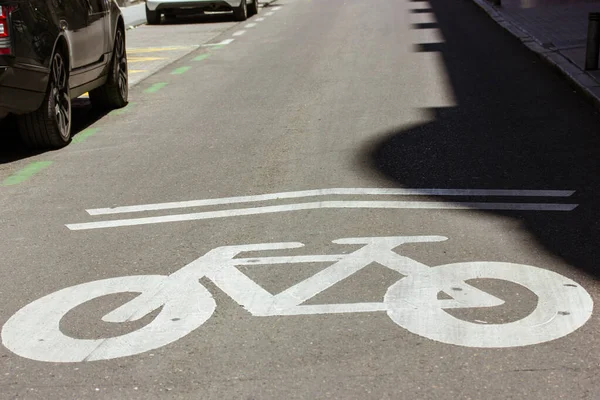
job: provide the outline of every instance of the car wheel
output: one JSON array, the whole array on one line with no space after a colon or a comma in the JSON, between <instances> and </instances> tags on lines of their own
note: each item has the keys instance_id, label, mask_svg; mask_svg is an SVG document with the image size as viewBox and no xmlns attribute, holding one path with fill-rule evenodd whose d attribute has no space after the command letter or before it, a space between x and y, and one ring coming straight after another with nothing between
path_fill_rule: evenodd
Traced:
<instances>
[{"instance_id":1,"label":"car wheel","mask_svg":"<svg viewBox=\"0 0 600 400\"><path fill-rule=\"evenodd\" d=\"M149 10L147 6L147 4L145 8L147 23L150 25L157 25L161 23L161 14L158 10L153 11Z\"/></svg>"},{"instance_id":2,"label":"car wheel","mask_svg":"<svg viewBox=\"0 0 600 400\"><path fill-rule=\"evenodd\" d=\"M93 105L105 109L121 108L128 104L128 70L126 49L125 36L124 32L122 28L118 28L116 33L111 64L106 83L102 86L90 91L90 99Z\"/></svg>"},{"instance_id":3,"label":"car wheel","mask_svg":"<svg viewBox=\"0 0 600 400\"><path fill-rule=\"evenodd\" d=\"M248 17L248 11L247 7L246 0L241 0L240 6L234 8L233 12L234 16L235 21L245 21Z\"/></svg>"},{"instance_id":4,"label":"car wheel","mask_svg":"<svg viewBox=\"0 0 600 400\"><path fill-rule=\"evenodd\" d=\"M252 4L247 7L248 9L248 15L250 16L255 15L259 13L259 0L254 0Z\"/></svg>"},{"instance_id":5,"label":"car wheel","mask_svg":"<svg viewBox=\"0 0 600 400\"><path fill-rule=\"evenodd\" d=\"M42 104L38 110L18 117L18 127L22 139L29 148L61 148L69 143L71 136L71 101L69 91L68 69L66 60L61 52L57 51L52 58L48 82L47 91Z\"/></svg>"},{"instance_id":6,"label":"car wheel","mask_svg":"<svg viewBox=\"0 0 600 400\"><path fill-rule=\"evenodd\" d=\"M177 18L176 14L165 14L165 20L170 23L175 23L177 19Z\"/></svg>"}]
</instances>

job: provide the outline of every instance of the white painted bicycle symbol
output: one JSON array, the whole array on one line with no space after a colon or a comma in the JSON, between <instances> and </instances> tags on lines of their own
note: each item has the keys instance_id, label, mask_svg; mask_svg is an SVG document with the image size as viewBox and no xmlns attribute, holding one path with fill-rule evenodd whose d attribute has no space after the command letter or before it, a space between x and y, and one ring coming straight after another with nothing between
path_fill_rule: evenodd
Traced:
<instances>
[{"instance_id":1,"label":"white painted bicycle symbol","mask_svg":"<svg viewBox=\"0 0 600 400\"><path fill-rule=\"evenodd\" d=\"M215 311L216 303L209 291L198 280L206 277L254 316L272 316L328 314L385 311L393 322L413 333L443 343L471 347L498 348L530 345L557 339L573 332L586 323L592 314L593 302L586 290L573 281L557 273L532 266L500 262L469 262L443 265L432 268L395 252L395 248L405 243L436 242L448 239L441 236L408 236L404 237L371 237L338 239L332 243L364 246L348 254L234 258L244 252L291 249L305 246L297 242L225 246L214 249L169 276L157 275L128 276L95 281L70 287L40 298L21 309L6 322L1 332L3 344L17 355L36 360L51 362L72 362L104 360L134 355L164 346L186 336L207 321ZM102 321L118 323L137 320L160 308L158 315L147 326L120 336L94 340L73 338L63 334L60 328L61 319L71 310L84 303L99 297L124 292L141 293L137 297L104 316ZM462 320L444 311L448 309L501 306L504 301L470 285L465 281L486 278L514 282L532 291L538 298L537 307L523 319L503 324L484 324ZM326 289L361 270L374 262L398 272L405 276L389 287L382 302L311 305L302 304ZM330 267L274 296L239 270L237 266L311 263L331 261ZM438 299L439 292L459 294L451 299Z\"/></svg>"}]
</instances>

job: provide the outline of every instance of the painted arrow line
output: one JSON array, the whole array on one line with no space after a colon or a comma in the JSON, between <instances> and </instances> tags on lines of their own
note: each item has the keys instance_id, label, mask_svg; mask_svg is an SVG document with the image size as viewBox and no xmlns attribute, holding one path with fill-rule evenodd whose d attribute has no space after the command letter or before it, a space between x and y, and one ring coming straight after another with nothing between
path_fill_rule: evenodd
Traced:
<instances>
[{"instance_id":1,"label":"painted arrow line","mask_svg":"<svg viewBox=\"0 0 600 400\"><path fill-rule=\"evenodd\" d=\"M498 210L521 211L571 211L576 208L577 204L518 203L491 203L463 202L459 203L395 201L321 201L282 205L235 209L193 213L162 216L91 222L87 223L67 224L67 228L71 230L83 230L132 226L187 221L211 219L286 212L304 210L327 209L429 209L452 210Z\"/></svg>"},{"instance_id":2,"label":"painted arrow line","mask_svg":"<svg viewBox=\"0 0 600 400\"><path fill-rule=\"evenodd\" d=\"M568 197L574 194L574 190L517 190L495 189L419 189L377 188L332 188L328 189L307 190L287 192L244 196L173 202L128 206L123 206L111 208L102 208L85 210L91 215L102 215L176 209L219 205L234 204L290 199L336 195L361 195L378 196L382 195L399 196L442 196L523 197Z\"/></svg>"}]
</instances>

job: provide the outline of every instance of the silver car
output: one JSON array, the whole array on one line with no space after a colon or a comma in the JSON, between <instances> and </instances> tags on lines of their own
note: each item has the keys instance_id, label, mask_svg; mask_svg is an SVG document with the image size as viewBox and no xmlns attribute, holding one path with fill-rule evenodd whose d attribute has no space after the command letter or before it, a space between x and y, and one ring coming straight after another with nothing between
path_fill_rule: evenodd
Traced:
<instances>
[{"instance_id":1,"label":"silver car","mask_svg":"<svg viewBox=\"0 0 600 400\"><path fill-rule=\"evenodd\" d=\"M178 15L193 14L197 14L205 12L211 12L232 11L236 21L244 21L250 16L257 14L259 10L259 0L146 0L146 16L148 24L152 25L161 23L162 14L167 19L174 19Z\"/></svg>"}]
</instances>

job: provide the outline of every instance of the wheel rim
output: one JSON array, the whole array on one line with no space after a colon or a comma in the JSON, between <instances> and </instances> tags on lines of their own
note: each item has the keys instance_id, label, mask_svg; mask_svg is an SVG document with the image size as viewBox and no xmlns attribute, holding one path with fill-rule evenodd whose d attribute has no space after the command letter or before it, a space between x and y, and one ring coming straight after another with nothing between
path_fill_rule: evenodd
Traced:
<instances>
[{"instance_id":1,"label":"wheel rim","mask_svg":"<svg viewBox=\"0 0 600 400\"><path fill-rule=\"evenodd\" d=\"M246 18L247 16L247 5L246 0L242 0L242 6L243 14Z\"/></svg>"},{"instance_id":2,"label":"wheel rim","mask_svg":"<svg viewBox=\"0 0 600 400\"><path fill-rule=\"evenodd\" d=\"M58 52L54 57L52 65L51 93L54 103L54 115L57 127L61 136L64 140L68 140L70 136L71 118L71 103L69 93L67 73L64 61L61 55Z\"/></svg>"},{"instance_id":3,"label":"wheel rim","mask_svg":"<svg viewBox=\"0 0 600 400\"><path fill-rule=\"evenodd\" d=\"M115 48L115 65L118 89L120 94L123 99L127 99L128 89L128 76L127 59L124 41L123 34L120 29L117 33Z\"/></svg>"}]
</instances>

